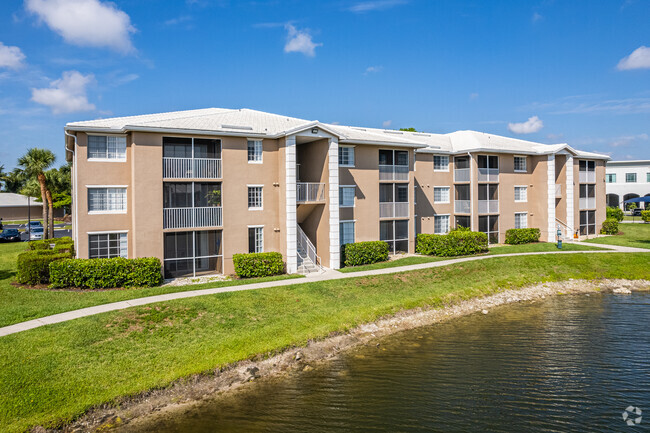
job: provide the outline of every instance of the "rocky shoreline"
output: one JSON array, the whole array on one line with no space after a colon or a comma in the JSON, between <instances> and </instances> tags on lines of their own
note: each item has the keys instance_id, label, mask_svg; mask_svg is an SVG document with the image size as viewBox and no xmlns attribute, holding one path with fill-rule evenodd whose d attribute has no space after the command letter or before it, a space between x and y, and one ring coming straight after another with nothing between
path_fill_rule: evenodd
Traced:
<instances>
[{"instance_id":1,"label":"rocky shoreline","mask_svg":"<svg viewBox=\"0 0 650 433\"><path fill-rule=\"evenodd\" d=\"M112 404L93 409L74 422L61 429L47 430L41 427L33 428L32 432L52 432L137 431L139 427L154 425L154 420L180 416L205 401L227 393L250 388L250 383L262 380L281 379L284 375L293 374L312 369L315 364L326 362L353 348L369 344L374 340L398 332L438 323L470 314L488 314L492 308L519 302L532 302L556 295L573 295L600 292L611 292L623 295L636 291L650 290L650 281L644 280L572 280L540 284L523 288L506 290L486 297L470 299L438 309L420 309L408 310L353 329L346 333L329 336L323 339L311 341L304 347L292 348L270 357L242 361L223 368L179 380L168 387L125 398Z\"/></svg>"}]
</instances>

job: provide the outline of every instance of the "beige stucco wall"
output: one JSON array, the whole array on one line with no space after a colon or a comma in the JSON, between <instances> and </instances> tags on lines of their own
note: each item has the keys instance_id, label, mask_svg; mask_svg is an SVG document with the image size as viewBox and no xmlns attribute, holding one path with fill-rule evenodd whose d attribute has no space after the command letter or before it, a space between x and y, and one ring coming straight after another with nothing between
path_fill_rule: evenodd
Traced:
<instances>
[{"instance_id":1,"label":"beige stucco wall","mask_svg":"<svg viewBox=\"0 0 650 433\"><path fill-rule=\"evenodd\" d=\"M418 233L434 233L434 215L450 215L450 228L454 228L454 199L453 176L453 156L449 156L450 162L448 171L434 171L434 155L427 153L416 153L415 174L414 186L417 186L416 191L417 203L415 207L415 212L417 215L416 225ZM444 187L446 186L450 187L449 194L450 198L449 203L434 203L434 187Z\"/></svg>"},{"instance_id":2,"label":"beige stucco wall","mask_svg":"<svg viewBox=\"0 0 650 433\"><path fill-rule=\"evenodd\" d=\"M599 160L595 160L595 174L596 218L596 234L598 234L606 217L606 196L605 173L605 161ZM574 164L573 168L574 172L574 224L575 230L579 230L580 224L580 207L579 202L580 194L579 171L579 158L573 158Z\"/></svg>"}]
</instances>

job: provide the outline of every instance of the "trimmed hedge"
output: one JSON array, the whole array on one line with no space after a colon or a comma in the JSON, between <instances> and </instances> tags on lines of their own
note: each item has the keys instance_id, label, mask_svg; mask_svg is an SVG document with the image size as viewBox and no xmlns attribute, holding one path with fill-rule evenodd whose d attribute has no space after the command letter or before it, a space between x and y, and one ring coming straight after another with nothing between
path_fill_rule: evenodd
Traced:
<instances>
[{"instance_id":1,"label":"trimmed hedge","mask_svg":"<svg viewBox=\"0 0 650 433\"><path fill-rule=\"evenodd\" d=\"M388 260L389 251L388 244L384 241L367 241L365 242L348 243L343 246L344 265L348 267L353 266L365 265Z\"/></svg>"},{"instance_id":2,"label":"trimmed hedge","mask_svg":"<svg viewBox=\"0 0 650 433\"><path fill-rule=\"evenodd\" d=\"M647 223L650 222L650 210L645 210L641 212L641 217L643 221Z\"/></svg>"},{"instance_id":3,"label":"trimmed hedge","mask_svg":"<svg viewBox=\"0 0 650 433\"><path fill-rule=\"evenodd\" d=\"M268 252L266 253L259 253L237 254L233 254L233 261L236 274L242 278L260 277L276 275L284 273L284 266L282 254L277 252Z\"/></svg>"},{"instance_id":4,"label":"trimmed hedge","mask_svg":"<svg viewBox=\"0 0 650 433\"><path fill-rule=\"evenodd\" d=\"M541 234L540 229L536 228L523 228L519 229L510 229L506 231L505 243L514 245L530 243L539 242Z\"/></svg>"},{"instance_id":5,"label":"trimmed hedge","mask_svg":"<svg viewBox=\"0 0 650 433\"><path fill-rule=\"evenodd\" d=\"M448 235L424 234L418 234L417 239L416 252L426 255L431 255L447 257L478 254L488 251L488 239L487 234L480 232L473 232L465 230L452 230Z\"/></svg>"},{"instance_id":6,"label":"trimmed hedge","mask_svg":"<svg viewBox=\"0 0 650 433\"><path fill-rule=\"evenodd\" d=\"M16 279L18 283L31 285L44 284L49 283L50 275L50 270L49 265L58 261L71 258L73 253L67 252L59 252L52 250L32 250L19 254L17 261L17 272Z\"/></svg>"},{"instance_id":7,"label":"trimmed hedge","mask_svg":"<svg viewBox=\"0 0 650 433\"><path fill-rule=\"evenodd\" d=\"M52 250L58 252L68 252L74 255L74 245L73 241L71 237L60 237L62 238L46 239L31 241L28 242L29 249L35 251L48 250Z\"/></svg>"},{"instance_id":8,"label":"trimmed hedge","mask_svg":"<svg viewBox=\"0 0 650 433\"><path fill-rule=\"evenodd\" d=\"M619 223L617 219L613 218L607 218L603 223L600 232L600 234L616 235L619 231Z\"/></svg>"},{"instance_id":9,"label":"trimmed hedge","mask_svg":"<svg viewBox=\"0 0 650 433\"><path fill-rule=\"evenodd\" d=\"M612 218L616 219L618 222L623 221L624 217L624 213L622 209L617 207L607 207L606 210L606 217L607 219Z\"/></svg>"},{"instance_id":10,"label":"trimmed hedge","mask_svg":"<svg viewBox=\"0 0 650 433\"><path fill-rule=\"evenodd\" d=\"M100 259L68 259L50 263L50 288L67 288L71 287L85 289L121 288L126 287L151 287L159 285L163 280L161 272L161 261L157 258L144 258L128 259L120 257Z\"/></svg>"}]
</instances>

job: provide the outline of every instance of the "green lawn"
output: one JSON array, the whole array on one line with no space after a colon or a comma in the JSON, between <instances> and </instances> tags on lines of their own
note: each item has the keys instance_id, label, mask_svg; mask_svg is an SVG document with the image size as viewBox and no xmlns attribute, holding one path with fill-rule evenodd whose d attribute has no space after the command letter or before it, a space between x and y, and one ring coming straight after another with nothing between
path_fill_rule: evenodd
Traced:
<instances>
[{"instance_id":1,"label":"green lawn","mask_svg":"<svg viewBox=\"0 0 650 433\"><path fill-rule=\"evenodd\" d=\"M622 234L586 240L584 242L635 247L640 248L650 249L650 224L619 224L619 232Z\"/></svg>"},{"instance_id":2,"label":"green lawn","mask_svg":"<svg viewBox=\"0 0 650 433\"><path fill-rule=\"evenodd\" d=\"M591 255L579 254L502 257L404 273L307 283L251 291L233 292L173 301L108 313L48 326L0 338L0 432L20 432L38 424L53 426L72 419L95 405L113 401L118 397L168 385L175 380L260 354L270 353L359 325L402 310L418 307L439 307L470 298L541 282L586 278L650 278L649 254L608 253Z\"/></svg>"}]
</instances>

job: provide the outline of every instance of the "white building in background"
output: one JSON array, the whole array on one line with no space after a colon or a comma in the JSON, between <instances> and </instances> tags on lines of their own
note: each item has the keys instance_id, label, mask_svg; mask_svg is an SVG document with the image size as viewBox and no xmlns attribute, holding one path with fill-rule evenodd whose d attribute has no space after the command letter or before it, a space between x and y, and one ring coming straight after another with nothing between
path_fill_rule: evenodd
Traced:
<instances>
[{"instance_id":1,"label":"white building in background","mask_svg":"<svg viewBox=\"0 0 650 433\"><path fill-rule=\"evenodd\" d=\"M623 207L623 202L630 199L645 196L650 196L650 160L638 160L634 161L608 161L606 165L606 194L607 206L618 207Z\"/></svg>"}]
</instances>

